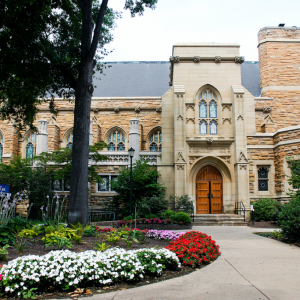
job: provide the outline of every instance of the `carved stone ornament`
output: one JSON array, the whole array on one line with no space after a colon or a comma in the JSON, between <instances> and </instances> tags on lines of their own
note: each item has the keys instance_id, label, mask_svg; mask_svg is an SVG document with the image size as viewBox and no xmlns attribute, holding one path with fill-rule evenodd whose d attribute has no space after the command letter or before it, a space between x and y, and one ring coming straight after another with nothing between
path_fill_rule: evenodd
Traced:
<instances>
[{"instance_id":1,"label":"carved stone ornament","mask_svg":"<svg viewBox=\"0 0 300 300\"><path fill-rule=\"evenodd\" d=\"M189 164L192 165L192 164L201 157L198 156L190 156L189 159Z\"/></svg>"},{"instance_id":2,"label":"carved stone ornament","mask_svg":"<svg viewBox=\"0 0 300 300\"><path fill-rule=\"evenodd\" d=\"M190 122L194 124L195 124L195 118L186 118L186 124L188 124Z\"/></svg>"},{"instance_id":3,"label":"carved stone ornament","mask_svg":"<svg viewBox=\"0 0 300 300\"><path fill-rule=\"evenodd\" d=\"M241 120L239 119L244 120L243 116L241 115L240 114L237 118L237 120Z\"/></svg>"},{"instance_id":4,"label":"carved stone ornament","mask_svg":"<svg viewBox=\"0 0 300 300\"><path fill-rule=\"evenodd\" d=\"M156 107L156 112L160 113L161 111L162 113L162 107L160 106L158 107Z\"/></svg>"},{"instance_id":5,"label":"carved stone ornament","mask_svg":"<svg viewBox=\"0 0 300 300\"><path fill-rule=\"evenodd\" d=\"M206 138L206 142L209 144L211 144L213 141L213 139L209 137L210 138Z\"/></svg>"},{"instance_id":6,"label":"carved stone ornament","mask_svg":"<svg viewBox=\"0 0 300 300\"><path fill-rule=\"evenodd\" d=\"M231 105L225 104L223 104L222 106L222 110L223 112L226 108L228 111L231 111Z\"/></svg>"},{"instance_id":7,"label":"carved stone ornament","mask_svg":"<svg viewBox=\"0 0 300 300\"><path fill-rule=\"evenodd\" d=\"M225 163L230 164L230 161L231 157L229 156L222 156L220 157Z\"/></svg>"},{"instance_id":8,"label":"carved stone ornament","mask_svg":"<svg viewBox=\"0 0 300 300\"><path fill-rule=\"evenodd\" d=\"M49 121L48 124L49 126L53 125L58 126L57 122L56 121L55 117L51 116Z\"/></svg>"},{"instance_id":9,"label":"carved stone ornament","mask_svg":"<svg viewBox=\"0 0 300 300\"><path fill-rule=\"evenodd\" d=\"M245 60L244 56L236 56L235 58L235 62L238 63L243 63Z\"/></svg>"},{"instance_id":10,"label":"carved stone ornament","mask_svg":"<svg viewBox=\"0 0 300 300\"><path fill-rule=\"evenodd\" d=\"M138 113L140 113L141 109L139 106L135 108L135 112Z\"/></svg>"},{"instance_id":11,"label":"carved stone ornament","mask_svg":"<svg viewBox=\"0 0 300 300\"><path fill-rule=\"evenodd\" d=\"M236 98L243 98L243 95L241 94L236 94Z\"/></svg>"},{"instance_id":12,"label":"carved stone ornament","mask_svg":"<svg viewBox=\"0 0 300 300\"><path fill-rule=\"evenodd\" d=\"M179 151L177 155L176 163L177 162L185 162L185 160L183 156L182 151Z\"/></svg>"},{"instance_id":13,"label":"carved stone ornament","mask_svg":"<svg viewBox=\"0 0 300 300\"><path fill-rule=\"evenodd\" d=\"M216 56L215 58L215 62L218 63L222 62L221 61L221 57L220 56Z\"/></svg>"},{"instance_id":14,"label":"carved stone ornament","mask_svg":"<svg viewBox=\"0 0 300 300\"><path fill-rule=\"evenodd\" d=\"M248 161L245 154L241 151L240 154L239 158L239 162L244 162L242 161L248 162Z\"/></svg>"},{"instance_id":15,"label":"carved stone ornament","mask_svg":"<svg viewBox=\"0 0 300 300\"><path fill-rule=\"evenodd\" d=\"M181 119L182 120L183 120L183 116L182 115L178 115L177 120Z\"/></svg>"},{"instance_id":16,"label":"carved stone ornament","mask_svg":"<svg viewBox=\"0 0 300 300\"><path fill-rule=\"evenodd\" d=\"M114 107L114 112L117 113L121 110L120 109L119 107Z\"/></svg>"},{"instance_id":17,"label":"carved stone ornament","mask_svg":"<svg viewBox=\"0 0 300 300\"><path fill-rule=\"evenodd\" d=\"M231 124L231 118L224 118L222 119L223 121L223 125L225 122L229 122L227 123Z\"/></svg>"},{"instance_id":18,"label":"carved stone ornament","mask_svg":"<svg viewBox=\"0 0 300 300\"><path fill-rule=\"evenodd\" d=\"M177 165L177 170L184 170L184 165Z\"/></svg>"},{"instance_id":19,"label":"carved stone ornament","mask_svg":"<svg viewBox=\"0 0 300 300\"><path fill-rule=\"evenodd\" d=\"M176 95L178 99L179 97L183 98L183 94L181 94L177 93Z\"/></svg>"},{"instance_id":20,"label":"carved stone ornament","mask_svg":"<svg viewBox=\"0 0 300 300\"><path fill-rule=\"evenodd\" d=\"M187 110L192 109L194 112L195 110L195 104L190 104L186 105L186 108Z\"/></svg>"},{"instance_id":21,"label":"carved stone ornament","mask_svg":"<svg viewBox=\"0 0 300 300\"><path fill-rule=\"evenodd\" d=\"M272 107L263 107L263 112L266 113L270 113L272 109L270 108Z\"/></svg>"},{"instance_id":22,"label":"carved stone ornament","mask_svg":"<svg viewBox=\"0 0 300 300\"><path fill-rule=\"evenodd\" d=\"M247 165L240 165L240 170L247 170Z\"/></svg>"},{"instance_id":23,"label":"carved stone ornament","mask_svg":"<svg viewBox=\"0 0 300 300\"><path fill-rule=\"evenodd\" d=\"M99 110L99 108L97 107L92 107L91 110L95 112L98 112Z\"/></svg>"},{"instance_id":24,"label":"carved stone ornament","mask_svg":"<svg viewBox=\"0 0 300 300\"><path fill-rule=\"evenodd\" d=\"M179 63L180 59L179 56L171 56L170 58L170 62L173 63Z\"/></svg>"},{"instance_id":25,"label":"carved stone ornament","mask_svg":"<svg viewBox=\"0 0 300 300\"><path fill-rule=\"evenodd\" d=\"M194 56L194 62L198 62L196 63L200 62L200 57L198 56Z\"/></svg>"},{"instance_id":26,"label":"carved stone ornament","mask_svg":"<svg viewBox=\"0 0 300 300\"><path fill-rule=\"evenodd\" d=\"M93 116L91 120L93 123L93 124L98 125L100 125L96 116Z\"/></svg>"}]
</instances>

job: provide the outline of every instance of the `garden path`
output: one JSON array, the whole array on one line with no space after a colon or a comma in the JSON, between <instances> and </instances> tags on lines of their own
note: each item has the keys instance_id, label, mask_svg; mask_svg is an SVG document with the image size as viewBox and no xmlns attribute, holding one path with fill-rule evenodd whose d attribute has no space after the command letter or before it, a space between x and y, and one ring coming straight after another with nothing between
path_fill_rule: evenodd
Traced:
<instances>
[{"instance_id":1,"label":"garden path","mask_svg":"<svg viewBox=\"0 0 300 300\"><path fill-rule=\"evenodd\" d=\"M99 300L139 300L192 299L210 300L213 299L248 300L256 299L287 300L300 299L300 248L288 245L277 241L252 234L254 232L270 231L270 229L262 229L246 227L216 226L196 226L192 229L200 231L212 236L219 246L222 254L215 262L201 270L197 271L185 276L161 282L140 287L103 294L95 295L91 297L80 299Z\"/></svg>"}]
</instances>

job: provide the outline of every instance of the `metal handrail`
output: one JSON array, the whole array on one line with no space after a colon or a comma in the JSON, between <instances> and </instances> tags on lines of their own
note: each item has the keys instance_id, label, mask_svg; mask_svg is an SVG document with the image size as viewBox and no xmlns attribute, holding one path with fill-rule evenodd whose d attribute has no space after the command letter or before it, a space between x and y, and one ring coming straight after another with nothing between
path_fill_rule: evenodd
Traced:
<instances>
[{"instance_id":1,"label":"metal handrail","mask_svg":"<svg viewBox=\"0 0 300 300\"><path fill-rule=\"evenodd\" d=\"M239 214L239 211L241 216L243 211L244 215L244 222L246 222L246 211L244 203L242 201L238 202L235 202L235 213L238 214Z\"/></svg>"},{"instance_id":2,"label":"metal handrail","mask_svg":"<svg viewBox=\"0 0 300 300\"><path fill-rule=\"evenodd\" d=\"M89 210L89 219L91 224L92 215L98 217L100 216L102 219L103 215L105 219L109 218L109 220L112 216L113 220L113 226L114 228L115 216L115 212L109 211L102 211L95 209L91 209L93 210Z\"/></svg>"}]
</instances>

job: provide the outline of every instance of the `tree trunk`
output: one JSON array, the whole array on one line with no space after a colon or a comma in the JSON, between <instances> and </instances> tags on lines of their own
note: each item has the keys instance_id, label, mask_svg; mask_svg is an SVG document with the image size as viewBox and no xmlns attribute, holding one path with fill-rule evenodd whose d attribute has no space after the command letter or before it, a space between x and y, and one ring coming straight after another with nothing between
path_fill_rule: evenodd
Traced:
<instances>
[{"instance_id":1,"label":"tree trunk","mask_svg":"<svg viewBox=\"0 0 300 300\"><path fill-rule=\"evenodd\" d=\"M92 73L94 65L93 60L91 63L82 64L80 71L75 94L75 102L74 123L73 136L72 159L71 173L70 196L69 211L68 220L69 224L76 224L79 222L82 224L87 224L89 220L88 211L88 172L89 150L89 141L90 119L91 99L93 90L92 79Z\"/></svg>"}]
</instances>

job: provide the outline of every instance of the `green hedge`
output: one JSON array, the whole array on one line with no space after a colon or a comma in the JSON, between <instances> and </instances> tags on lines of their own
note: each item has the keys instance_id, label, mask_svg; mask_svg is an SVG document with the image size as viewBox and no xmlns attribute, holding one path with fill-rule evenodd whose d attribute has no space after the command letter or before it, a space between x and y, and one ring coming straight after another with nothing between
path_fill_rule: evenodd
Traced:
<instances>
[{"instance_id":1,"label":"green hedge","mask_svg":"<svg viewBox=\"0 0 300 300\"><path fill-rule=\"evenodd\" d=\"M255 215L255 221L277 221L278 219L278 215L281 209L281 204L276 200L268 198L262 198L257 201L252 203L254 207Z\"/></svg>"}]
</instances>

